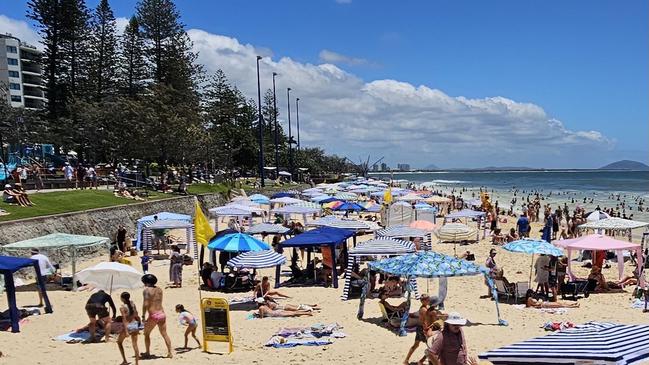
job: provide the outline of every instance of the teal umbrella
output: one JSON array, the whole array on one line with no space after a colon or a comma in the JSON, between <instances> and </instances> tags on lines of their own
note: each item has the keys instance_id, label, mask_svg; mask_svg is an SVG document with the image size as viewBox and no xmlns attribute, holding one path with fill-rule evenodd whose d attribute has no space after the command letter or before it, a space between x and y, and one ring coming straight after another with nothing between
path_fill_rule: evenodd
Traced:
<instances>
[{"instance_id":1,"label":"teal umbrella","mask_svg":"<svg viewBox=\"0 0 649 365\"><path fill-rule=\"evenodd\" d=\"M530 268L529 283L531 285L532 270L534 261L534 254L542 254L554 256L563 256L563 250L544 240L529 239L525 238L510 242L504 245L502 249L512 252L524 253L532 255L532 260Z\"/></svg>"}]
</instances>

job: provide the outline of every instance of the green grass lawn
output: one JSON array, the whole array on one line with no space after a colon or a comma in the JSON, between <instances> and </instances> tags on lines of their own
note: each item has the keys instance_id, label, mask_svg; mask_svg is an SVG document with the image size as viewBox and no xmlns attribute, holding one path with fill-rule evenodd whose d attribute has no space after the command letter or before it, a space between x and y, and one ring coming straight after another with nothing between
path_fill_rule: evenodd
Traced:
<instances>
[{"instance_id":1,"label":"green grass lawn","mask_svg":"<svg viewBox=\"0 0 649 365\"><path fill-rule=\"evenodd\" d=\"M139 201L123 198L115 197L112 191L103 190L78 190L38 193L31 194L30 198L35 205L31 207L23 207L16 205L12 205L5 203L0 203L0 207L10 213L9 215L0 216L0 221L8 221L39 216L87 210L88 209L108 207L119 205L138 203ZM173 197L173 195L167 195L150 191L148 200L155 200Z\"/></svg>"},{"instance_id":2,"label":"green grass lawn","mask_svg":"<svg viewBox=\"0 0 649 365\"><path fill-rule=\"evenodd\" d=\"M217 193L224 194L228 189L225 185L221 184L197 183L195 183L187 186L188 193L193 195L200 194L213 193Z\"/></svg>"}]
</instances>

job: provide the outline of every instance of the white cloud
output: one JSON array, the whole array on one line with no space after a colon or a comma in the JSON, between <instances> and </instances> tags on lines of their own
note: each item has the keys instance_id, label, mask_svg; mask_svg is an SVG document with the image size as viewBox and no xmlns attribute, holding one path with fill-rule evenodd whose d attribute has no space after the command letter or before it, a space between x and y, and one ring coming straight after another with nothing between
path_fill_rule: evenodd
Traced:
<instances>
[{"instance_id":1,"label":"white cloud","mask_svg":"<svg viewBox=\"0 0 649 365\"><path fill-rule=\"evenodd\" d=\"M329 63L317 65L297 62L286 56L275 60L264 58L261 64L263 89L271 87L271 73L277 72L278 101L282 120L286 119L286 87L292 87L291 96L300 98L301 139L304 145L321 146L328 151L348 156L354 160L360 155L386 156L388 163L409 162L416 166L424 166L433 163L443 167L502 165L526 165L544 167L569 167L599 164L599 158L609 153L615 142L596 131L570 130L560 121L550 116L537 104L517 102L501 96L476 99L450 96L440 90L393 80L377 80L368 82L332 64L343 60L326 54ZM246 95L256 96L255 56L260 52L255 46L241 43L234 38L192 29L189 33L200 60L210 72L221 68Z\"/></svg>"},{"instance_id":2,"label":"white cloud","mask_svg":"<svg viewBox=\"0 0 649 365\"><path fill-rule=\"evenodd\" d=\"M35 30L28 25L25 21L13 19L1 14L0 15L0 30L3 34L8 33L18 38L22 41L34 46L41 48L40 42L40 37Z\"/></svg>"},{"instance_id":3,"label":"white cloud","mask_svg":"<svg viewBox=\"0 0 649 365\"><path fill-rule=\"evenodd\" d=\"M241 43L237 39L192 28L188 32L199 55L199 60L209 73L221 68L231 81L250 97L256 97L256 55L264 55L261 63L262 89L270 88L272 71L281 74L277 79L278 104L285 129L286 113L286 88L291 86L292 104L295 97L300 97L301 142L306 146L320 146L329 152L347 156L356 161L360 155L384 156L389 164L408 162L415 166L424 166L432 163L444 167L463 167L497 165L550 167L598 166L607 157L618 152L613 149L615 141L595 130L572 130L534 103L519 102L500 96L473 99L460 96L450 96L440 90L387 79L367 82L329 62L321 64L300 63L288 57L271 59L272 52L266 48ZM0 16L0 29L7 29L6 24L11 24L29 39L37 39L35 33L22 26L21 22ZM295 124L295 113L291 118Z\"/></svg>"},{"instance_id":4,"label":"white cloud","mask_svg":"<svg viewBox=\"0 0 649 365\"><path fill-rule=\"evenodd\" d=\"M353 66L369 64L366 59L347 56L330 50L323 49L319 54L319 60L322 62L336 64L343 64Z\"/></svg>"}]
</instances>

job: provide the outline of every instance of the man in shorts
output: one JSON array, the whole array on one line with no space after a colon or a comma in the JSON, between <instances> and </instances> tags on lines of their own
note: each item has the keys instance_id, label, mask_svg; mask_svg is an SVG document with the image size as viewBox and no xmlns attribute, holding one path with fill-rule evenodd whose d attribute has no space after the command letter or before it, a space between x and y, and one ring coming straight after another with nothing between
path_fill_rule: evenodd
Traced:
<instances>
[{"instance_id":1,"label":"man in shorts","mask_svg":"<svg viewBox=\"0 0 649 365\"><path fill-rule=\"evenodd\" d=\"M86 304L85 309L90 321L89 327L90 335L89 341L92 342L96 341L95 337L97 324L97 319L100 319L105 325L105 342L109 342L111 330L111 317L107 308L106 307L106 303L108 303L113 312L112 319L115 319L117 313L115 305L110 295L101 290L99 290L91 295Z\"/></svg>"}]
</instances>

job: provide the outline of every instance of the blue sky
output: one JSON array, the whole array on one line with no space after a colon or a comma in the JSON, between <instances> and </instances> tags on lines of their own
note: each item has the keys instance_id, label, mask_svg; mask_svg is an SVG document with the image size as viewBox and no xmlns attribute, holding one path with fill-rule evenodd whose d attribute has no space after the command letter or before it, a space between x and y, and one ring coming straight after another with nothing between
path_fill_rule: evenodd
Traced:
<instances>
[{"instance_id":1,"label":"blue sky","mask_svg":"<svg viewBox=\"0 0 649 365\"><path fill-rule=\"evenodd\" d=\"M606 153L566 160L566 164L545 162L532 154L517 159L494 156L484 163L472 161L468 155L450 163L434 156L439 148L427 148L402 154L391 152L387 158L390 163L410 162L419 167L431 163L446 167L510 164L561 167L592 167L623 158L649 160L648 93L648 1L548 1L538 2L516 1L368 1L354 0L342 3L334 0L303 1L199 1L177 1L187 29L199 29L213 35L222 35L253 46L257 53L273 52L270 67L281 67L281 59L286 58L299 65L334 64L346 73L367 84L379 80L394 80L441 91L448 96L480 100L484 98L503 97L519 103L530 103L543 109L545 119L558 119L569 131L597 131L606 141ZM377 146L358 144L352 149L336 146L335 141L307 132L306 143L321 144L329 151L355 155L382 153ZM5 2L0 6L0 14L23 21L26 5L21 1ZM133 12L135 1L111 0L117 17L129 17ZM547 157L560 159L584 149L598 146L580 143L560 154ZM322 112L305 107L305 120L326 118ZM480 123L490 124L481 119L471 131L475 134L481 130ZM495 136L496 148L508 141ZM223 60L214 55L215 67L221 67ZM236 83L238 74L233 68L231 77ZM352 113L337 118L356 118ZM305 91L312 99L319 95ZM245 92L248 81L241 80ZM87 1L92 7L97 1ZM387 145L396 146L393 140Z\"/></svg>"}]
</instances>

